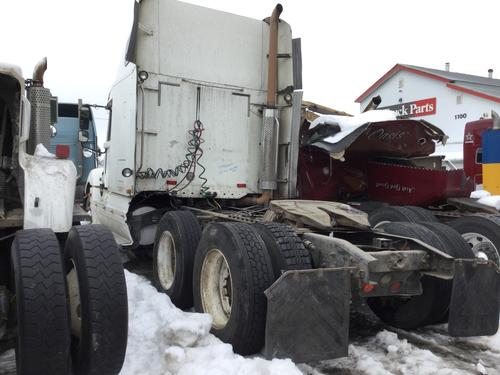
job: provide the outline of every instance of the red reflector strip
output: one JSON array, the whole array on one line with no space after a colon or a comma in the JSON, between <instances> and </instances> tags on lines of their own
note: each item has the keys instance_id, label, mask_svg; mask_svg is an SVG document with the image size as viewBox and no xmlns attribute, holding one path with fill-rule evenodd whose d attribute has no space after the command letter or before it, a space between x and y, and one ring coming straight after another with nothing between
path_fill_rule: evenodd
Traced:
<instances>
[{"instance_id":1,"label":"red reflector strip","mask_svg":"<svg viewBox=\"0 0 500 375\"><path fill-rule=\"evenodd\" d=\"M396 292L400 290L402 285L403 284L399 281L392 283L389 288L391 292Z\"/></svg>"},{"instance_id":2,"label":"red reflector strip","mask_svg":"<svg viewBox=\"0 0 500 375\"><path fill-rule=\"evenodd\" d=\"M57 144L56 146L55 153L57 158L60 159L65 159L69 158L70 154L70 147L69 145L65 145Z\"/></svg>"},{"instance_id":3,"label":"red reflector strip","mask_svg":"<svg viewBox=\"0 0 500 375\"><path fill-rule=\"evenodd\" d=\"M246 186L246 183L238 183L237 186L237 188L246 188L247 184Z\"/></svg>"},{"instance_id":4,"label":"red reflector strip","mask_svg":"<svg viewBox=\"0 0 500 375\"><path fill-rule=\"evenodd\" d=\"M366 294L368 294L372 292L375 288L376 286L375 284L365 283L364 283L362 287L362 292Z\"/></svg>"},{"instance_id":5,"label":"red reflector strip","mask_svg":"<svg viewBox=\"0 0 500 375\"><path fill-rule=\"evenodd\" d=\"M166 180L166 184L169 185L176 185L177 183L177 181L175 180Z\"/></svg>"}]
</instances>

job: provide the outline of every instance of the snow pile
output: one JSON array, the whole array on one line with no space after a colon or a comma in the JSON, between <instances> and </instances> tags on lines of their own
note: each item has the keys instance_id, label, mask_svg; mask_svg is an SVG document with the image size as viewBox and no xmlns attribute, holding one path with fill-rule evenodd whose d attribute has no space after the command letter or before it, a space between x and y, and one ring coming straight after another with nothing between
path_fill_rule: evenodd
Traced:
<instances>
[{"instance_id":1,"label":"snow pile","mask_svg":"<svg viewBox=\"0 0 500 375\"><path fill-rule=\"evenodd\" d=\"M482 204L495 208L500 211L500 195L496 195L494 196L487 196L483 197L478 200L478 203Z\"/></svg>"},{"instance_id":2,"label":"snow pile","mask_svg":"<svg viewBox=\"0 0 500 375\"><path fill-rule=\"evenodd\" d=\"M399 339L397 334L384 330L379 333L365 345L362 346L350 345L350 354L355 358L356 369L370 375L414 374L425 375L462 375L475 373L476 368L476 364L470 364L470 369L462 370L452 367L441 358L434 354L429 350L418 348L408 343L407 339Z\"/></svg>"},{"instance_id":3,"label":"snow pile","mask_svg":"<svg viewBox=\"0 0 500 375\"><path fill-rule=\"evenodd\" d=\"M475 199L481 199L481 198L490 196L492 195L488 192L484 190L476 190L471 193L470 198Z\"/></svg>"},{"instance_id":4,"label":"snow pile","mask_svg":"<svg viewBox=\"0 0 500 375\"><path fill-rule=\"evenodd\" d=\"M129 334L127 353L121 375L150 375L183 374L189 375L204 374L262 374L266 375L295 374L300 375L301 373L290 360L276 360L268 361L261 358L246 358L233 353L231 345L223 343L217 338L209 333L211 325L211 318L208 314L187 313L180 310L173 305L167 295L158 292L146 279L126 271L129 308Z\"/></svg>"},{"instance_id":5,"label":"snow pile","mask_svg":"<svg viewBox=\"0 0 500 375\"><path fill-rule=\"evenodd\" d=\"M492 207L500 211L500 195L496 195L492 196L488 191L482 190L477 190L472 192L470 197L474 199L478 199L478 203L488 206Z\"/></svg>"},{"instance_id":6,"label":"snow pile","mask_svg":"<svg viewBox=\"0 0 500 375\"><path fill-rule=\"evenodd\" d=\"M49 158L53 159L57 156L51 153L50 153L44 145L40 143L39 145L38 143L35 149L34 155L40 157Z\"/></svg>"},{"instance_id":7,"label":"snow pile","mask_svg":"<svg viewBox=\"0 0 500 375\"><path fill-rule=\"evenodd\" d=\"M310 130L320 124L338 124L341 130L334 135L326 138L323 141L334 144L338 142L345 137L350 134L359 127L365 124L373 122L389 121L397 119L395 112L388 110L375 110L369 111L357 115L353 117L334 115L324 115L320 116L313 121L310 126Z\"/></svg>"}]
</instances>

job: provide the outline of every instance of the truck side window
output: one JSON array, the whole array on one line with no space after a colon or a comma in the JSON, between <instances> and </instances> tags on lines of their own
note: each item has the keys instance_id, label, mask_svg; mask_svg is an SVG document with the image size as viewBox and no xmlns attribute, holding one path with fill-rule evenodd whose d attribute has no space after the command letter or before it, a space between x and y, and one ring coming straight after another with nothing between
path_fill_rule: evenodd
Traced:
<instances>
[{"instance_id":1,"label":"truck side window","mask_svg":"<svg viewBox=\"0 0 500 375\"><path fill-rule=\"evenodd\" d=\"M483 151L482 148L478 148L476 151L476 164L482 164L482 155Z\"/></svg>"}]
</instances>

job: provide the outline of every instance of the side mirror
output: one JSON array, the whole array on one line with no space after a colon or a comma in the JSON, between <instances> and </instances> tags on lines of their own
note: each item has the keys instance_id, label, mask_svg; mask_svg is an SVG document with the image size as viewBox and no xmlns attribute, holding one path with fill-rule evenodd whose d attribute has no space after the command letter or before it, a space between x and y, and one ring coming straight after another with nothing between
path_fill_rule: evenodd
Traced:
<instances>
[{"instance_id":1,"label":"side mirror","mask_svg":"<svg viewBox=\"0 0 500 375\"><path fill-rule=\"evenodd\" d=\"M90 116L91 116L90 112L90 108L85 106L80 106L79 109L79 126L80 130L87 130L88 132L90 121Z\"/></svg>"},{"instance_id":2,"label":"side mirror","mask_svg":"<svg viewBox=\"0 0 500 375\"><path fill-rule=\"evenodd\" d=\"M51 133L51 138L52 138L56 137L57 133L57 129L54 125L50 125Z\"/></svg>"},{"instance_id":3,"label":"side mirror","mask_svg":"<svg viewBox=\"0 0 500 375\"><path fill-rule=\"evenodd\" d=\"M88 142L89 140L89 134L88 130L80 130L79 133L79 142Z\"/></svg>"},{"instance_id":4,"label":"side mirror","mask_svg":"<svg viewBox=\"0 0 500 375\"><path fill-rule=\"evenodd\" d=\"M50 125L53 125L57 123L58 119L58 97L56 96L52 96L50 100Z\"/></svg>"}]
</instances>

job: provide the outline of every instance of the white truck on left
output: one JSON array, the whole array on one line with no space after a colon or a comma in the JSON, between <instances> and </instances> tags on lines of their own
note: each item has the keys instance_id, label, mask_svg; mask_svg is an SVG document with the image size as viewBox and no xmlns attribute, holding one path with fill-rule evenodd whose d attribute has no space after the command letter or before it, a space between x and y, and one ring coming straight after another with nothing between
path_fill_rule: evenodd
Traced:
<instances>
[{"instance_id":1,"label":"white truck on left","mask_svg":"<svg viewBox=\"0 0 500 375\"><path fill-rule=\"evenodd\" d=\"M25 80L19 67L0 63L0 353L15 346L16 374L29 375L104 374L109 375L119 374L124 360L127 341L128 313L126 285L120 253L112 234L102 225L73 225L82 219L74 202L77 173L73 162L68 159L68 145L56 145L56 156L48 152L57 111L57 102L43 85L43 76L48 64L45 58L36 65L32 79ZM81 147L85 148L85 129L78 134ZM86 118L79 118L84 129Z\"/></svg>"}]
</instances>

